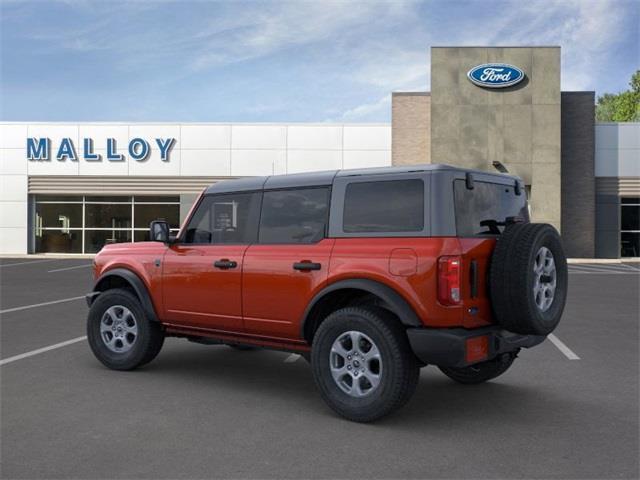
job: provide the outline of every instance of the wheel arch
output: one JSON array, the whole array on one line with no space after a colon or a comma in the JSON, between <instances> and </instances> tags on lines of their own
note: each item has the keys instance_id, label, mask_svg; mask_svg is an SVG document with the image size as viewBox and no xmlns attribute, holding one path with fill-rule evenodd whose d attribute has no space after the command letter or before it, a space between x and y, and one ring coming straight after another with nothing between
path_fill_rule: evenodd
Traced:
<instances>
[{"instance_id":1,"label":"wheel arch","mask_svg":"<svg viewBox=\"0 0 640 480\"><path fill-rule=\"evenodd\" d=\"M137 274L130 270L123 268L116 268L103 273L96 281L92 292L89 296L89 307L100 294L110 289L117 288L124 288L133 292L139 300L145 313L151 321L159 322L150 294L144 282Z\"/></svg>"},{"instance_id":2,"label":"wheel arch","mask_svg":"<svg viewBox=\"0 0 640 480\"><path fill-rule=\"evenodd\" d=\"M300 331L301 337L310 344L319 325L326 316L331 312L361 300L374 300L375 304L393 313L404 326L420 327L422 323L412 307L399 293L390 287L377 281L368 279L350 279L336 282L325 287L312 298L302 317Z\"/></svg>"}]
</instances>

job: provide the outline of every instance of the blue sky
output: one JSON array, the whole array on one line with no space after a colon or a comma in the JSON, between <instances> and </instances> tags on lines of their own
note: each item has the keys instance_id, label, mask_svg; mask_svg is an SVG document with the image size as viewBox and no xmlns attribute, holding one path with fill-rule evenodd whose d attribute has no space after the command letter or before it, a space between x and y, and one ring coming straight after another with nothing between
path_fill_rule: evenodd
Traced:
<instances>
[{"instance_id":1,"label":"blue sky","mask_svg":"<svg viewBox=\"0 0 640 480\"><path fill-rule=\"evenodd\" d=\"M632 72L640 67L639 48L640 2L635 0L485 1L302 2L128 1L27 1L1 0L1 119L19 121L174 121L251 122L390 122L390 91L430 90L430 46L457 45L561 45L563 90L596 90L597 94L625 90Z\"/></svg>"}]
</instances>

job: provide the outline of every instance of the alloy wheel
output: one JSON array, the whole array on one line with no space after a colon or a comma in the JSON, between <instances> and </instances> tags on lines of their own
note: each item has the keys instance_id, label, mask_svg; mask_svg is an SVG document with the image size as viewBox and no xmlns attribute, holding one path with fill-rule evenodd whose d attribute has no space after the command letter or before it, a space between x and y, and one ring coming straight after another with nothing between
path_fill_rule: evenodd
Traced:
<instances>
[{"instance_id":1,"label":"alloy wheel","mask_svg":"<svg viewBox=\"0 0 640 480\"><path fill-rule=\"evenodd\" d=\"M379 387L382 376L382 360L380 350L370 337L360 331L349 331L341 334L333 343L330 353L330 369L333 379L340 389L348 395L357 398L368 396Z\"/></svg>"}]
</instances>

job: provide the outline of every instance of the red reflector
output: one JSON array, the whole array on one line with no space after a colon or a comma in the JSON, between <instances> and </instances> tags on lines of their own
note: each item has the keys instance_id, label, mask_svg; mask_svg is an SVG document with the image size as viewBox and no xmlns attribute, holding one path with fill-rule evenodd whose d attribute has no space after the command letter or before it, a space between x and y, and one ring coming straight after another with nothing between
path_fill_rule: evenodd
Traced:
<instances>
[{"instance_id":1,"label":"red reflector","mask_svg":"<svg viewBox=\"0 0 640 480\"><path fill-rule=\"evenodd\" d=\"M467 363L474 363L482 361L488 358L489 341L488 336L484 336L474 337L466 340L465 345L465 359Z\"/></svg>"},{"instance_id":2,"label":"red reflector","mask_svg":"<svg viewBox=\"0 0 640 480\"><path fill-rule=\"evenodd\" d=\"M444 305L456 305L460 303L460 294L461 258L458 256L444 256L439 258L438 263L438 301Z\"/></svg>"}]
</instances>

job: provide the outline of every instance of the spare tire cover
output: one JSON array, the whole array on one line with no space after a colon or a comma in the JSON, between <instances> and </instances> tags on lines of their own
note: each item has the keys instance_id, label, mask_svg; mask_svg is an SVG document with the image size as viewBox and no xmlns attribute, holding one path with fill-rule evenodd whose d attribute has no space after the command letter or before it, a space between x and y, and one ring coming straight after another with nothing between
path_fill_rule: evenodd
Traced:
<instances>
[{"instance_id":1,"label":"spare tire cover","mask_svg":"<svg viewBox=\"0 0 640 480\"><path fill-rule=\"evenodd\" d=\"M566 302L568 277L567 264L560 237L556 229L548 224L520 223L507 226L498 239L491 259L489 271L489 286L492 305L495 318L508 331L524 334L549 335L559 323Z\"/></svg>"}]
</instances>

